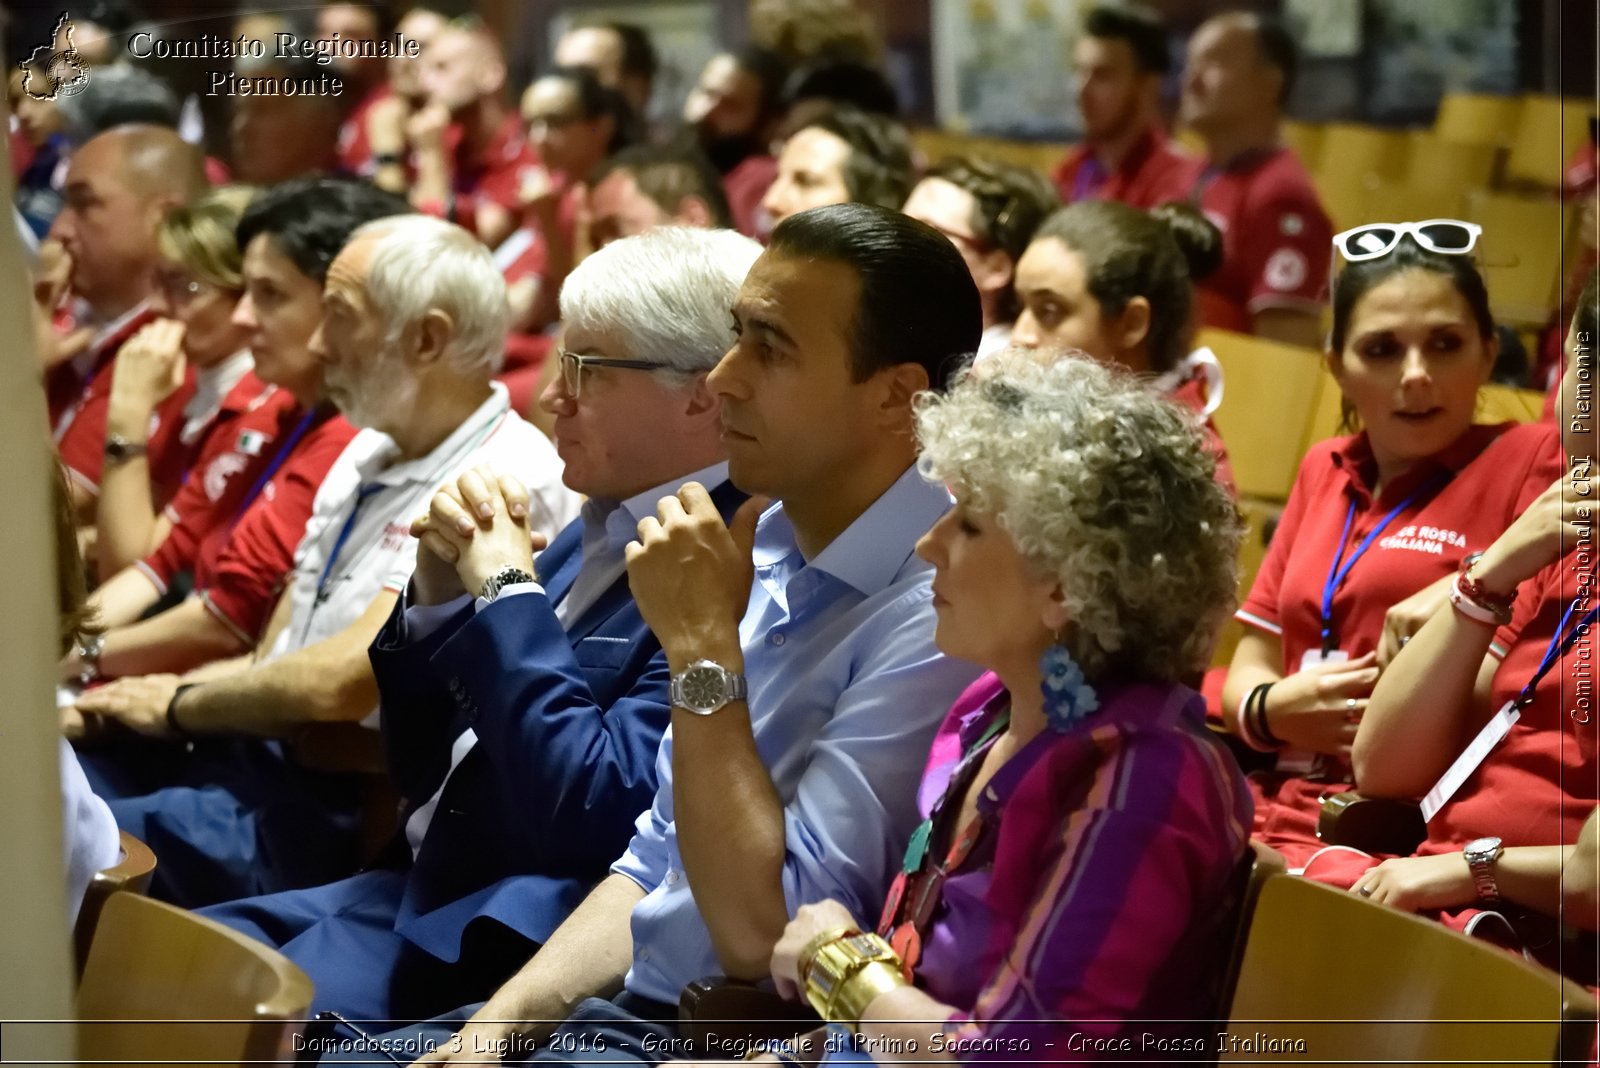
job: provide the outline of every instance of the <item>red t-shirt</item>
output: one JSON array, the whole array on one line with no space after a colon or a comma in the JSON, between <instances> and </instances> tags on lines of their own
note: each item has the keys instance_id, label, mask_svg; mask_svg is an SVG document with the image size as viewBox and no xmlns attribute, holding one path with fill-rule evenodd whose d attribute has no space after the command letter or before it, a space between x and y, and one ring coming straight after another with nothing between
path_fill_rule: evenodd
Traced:
<instances>
[{"instance_id":1,"label":"red t-shirt","mask_svg":"<svg viewBox=\"0 0 1600 1068\"><path fill-rule=\"evenodd\" d=\"M735 229L748 236L765 241L770 232L771 220L766 218L761 208L762 201L776 178L778 169L777 160L770 155L759 154L748 157L732 168L722 179L725 194Z\"/></svg>"},{"instance_id":2,"label":"red t-shirt","mask_svg":"<svg viewBox=\"0 0 1600 1068\"><path fill-rule=\"evenodd\" d=\"M103 463L108 411L115 366L115 357L103 363L57 427L57 450L71 480L98 495ZM147 455L154 506L161 508L171 499L181 485L204 434L199 435L193 444L182 441L185 418L182 411L196 391L196 372L192 366L186 369L183 384L153 410L147 440Z\"/></svg>"},{"instance_id":3,"label":"red t-shirt","mask_svg":"<svg viewBox=\"0 0 1600 1068\"><path fill-rule=\"evenodd\" d=\"M1594 675L1599 630L1591 626L1539 682L1517 722L1428 824L1428 839L1416 850L1421 856L1457 852L1477 837L1500 836L1506 847L1572 844L1600 798L1600 768L1596 760L1597 728ZM1496 711L1516 698L1535 674L1566 611L1580 592L1580 573L1586 566L1588 595L1569 620L1569 628L1596 604L1592 552L1577 549L1521 586L1510 624L1498 630L1491 652L1502 660L1492 682L1490 708Z\"/></svg>"},{"instance_id":4,"label":"red t-shirt","mask_svg":"<svg viewBox=\"0 0 1600 1068\"><path fill-rule=\"evenodd\" d=\"M1320 649L1322 593L1353 503L1356 511L1343 547L1345 562L1391 510L1410 500L1351 568L1331 601L1334 647L1355 659L1377 649L1388 609L1455 570L1466 553L1486 549L1565 469L1559 434L1549 423L1476 425L1440 454L1415 465L1372 498L1375 465L1365 433L1321 442L1307 454L1254 586L1236 616L1244 624L1277 636L1282 642L1284 675L1299 671L1305 653ZM1314 834L1322 794L1348 788L1349 764L1324 755L1310 774L1256 773L1250 777L1257 800L1255 836L1286 855L1292 868L1300 866L1321 844Z\"/></svg>"},{"instance_id":5,"label":"red t-shirt","mask_svg":"<svg viewBox=\"0 0 1600 1068\"><path fill-rule=\"evenodd\" d=\"M1196 287L1203 324L1212 327L1250 334L1252 314L1274 307L1319 311L1325 295L1333 230L1304 166L1290 149L1282 147L1247 153L1221 168L1203 161L1187 161L1187 175L1180 176L1188 190L1187 195L1224 234L1224 261L1215 273Z\"/></svg>"},{"instance_id":6,"label":"red t-shirt","mask_svg":"<svg viewBox=\"0 0 1600 1068\"><path fill-rule=\"evenodd\" d=\"M1160 126L1150 126L1129 150L1116 170L1110 172L1100 163L1089 144L1076 145L1057 165L1052 177L1063 204L1081 200L1096 199L1119 201L1146 211L1168 201L1186 199L1192 184L1194 159L1174 146Z\"/></svg>"},{"instance_id":7,"label":"red t-shirt","mask_svg":"<svg viewBox=\"0 0 1600 1068\"><path fill-rule=\"evenodd\" d=\"M288 436L305 415L290 392L263 383L251 372L234 387L225 399L217 419L184 485L164 511L172 525L168 536L156 550L136 565L164 592L178 572L193 571L197 586L205 587L215 562L224 549L234 522L248 504L247 496L279 457Z\"/></svg>"},{"instance_id":8,"label":"red t-shirt","mask_svg":"<svg viewBox=\"0 0 1600 1068\"><path fill-rule=\"evenodd\" d=\"M245 643L254 646L270 617L280 591L293 566L294 553L303 536L317 491L328 471L358 431L341 416L333 415L308 430L276 473L233 526L224 549L210 570L209 584L196 583L207 607Z\"/></svg>"}]
</instances>

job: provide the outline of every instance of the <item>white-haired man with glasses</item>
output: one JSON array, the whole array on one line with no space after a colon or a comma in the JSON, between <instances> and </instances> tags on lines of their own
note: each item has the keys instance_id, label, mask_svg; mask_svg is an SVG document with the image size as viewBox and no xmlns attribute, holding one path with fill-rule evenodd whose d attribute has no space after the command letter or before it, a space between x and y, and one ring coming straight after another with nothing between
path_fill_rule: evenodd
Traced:
<instances>
[{"instance_id":1,"label":"white-haired man with glasses","mask_svg":"<svg viewBox=\"0 0 1600 1068\"><path fill-rule=\"evenodd\" d=\"M488 996L532 954L623 850L656 788L655 759L670 716L667 659L639 613L627 581L624 548L661 499L692 480L706 486L726 519L745 498L728 482L718 400L706 384L707 374L734 340L728 310L761 247L734 232L661 228L600 249L569 276L560 295L565 332L560 369L539 402L551 413L566 486L589 497L581 514L534 560L527 529L512 518L527 507L528 492L514 479L483 467L446 482L412 528L422 541L414 578L371 648L392 772L407 798L404 833L384 865L328 886L225 904L207 914L281 949L312 976L319 1012L355 1019L421 1019Z\"/></svg>"}]
</instances>

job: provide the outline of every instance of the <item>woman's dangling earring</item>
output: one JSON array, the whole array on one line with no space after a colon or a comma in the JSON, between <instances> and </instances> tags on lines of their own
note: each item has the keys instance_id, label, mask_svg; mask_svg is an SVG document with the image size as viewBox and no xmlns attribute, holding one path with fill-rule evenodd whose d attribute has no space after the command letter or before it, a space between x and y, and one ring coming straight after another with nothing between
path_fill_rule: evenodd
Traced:
<instances>
[{"instance_id":1,"label":"woman's dangling earring","mask_svg":"<svg viewBox=\"0 0 1600 1068\"><path fill-rule=\"evenodd\" d=\"M1096 691L1088 684L1082 671L1058 635L1054 643L1040 657L1041 689L1047 722L1052 730L1064 733L1086 721L1099 707Z\"/></svg>"}]
</instances>

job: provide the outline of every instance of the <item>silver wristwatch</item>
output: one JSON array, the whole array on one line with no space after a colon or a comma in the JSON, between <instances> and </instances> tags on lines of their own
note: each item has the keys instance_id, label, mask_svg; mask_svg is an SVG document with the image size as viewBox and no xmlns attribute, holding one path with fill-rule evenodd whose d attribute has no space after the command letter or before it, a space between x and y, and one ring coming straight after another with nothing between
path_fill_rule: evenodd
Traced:
<instances>
[{"instance_id":1,"label":"silver wristwatch","mask_svg":"<svg viewBox=\"0 0 1600 1068\"><path fill-rule=\"evenodd\" d=\"M685 670L674 675L669 683L669 698L672 705L683 708L697 715L710 715L731 702L747 698L746 676L728 671L716 662L702 659L691 663Z\"/></svg>"},{"instance_id":2,"label":"silver wristwatch","mask_svg":"<svg viewBox=\"0 0 1600 1068\"><path fill-rule=\"evenodd\" d=\"M517 567L508 566L495 573L484 583L479 596L489 603L493 603L503 589L513 585L536 582L535 576Z\"/></svg>"},{"instance_id":3,"label":"silver wristwatch","mask_svg":"<svg viewBox=\"0 0 1600 1068\"><path fill-rule=\"evenodd\" d=\"M1466 845L1463 852L1474 880L1475 890L1479 899L1488 902L1496 902L1501 898L1495 876L1495 866L1503 851L1502 838L1490 836L1477 839Z\"/></svg>"}]
</instances>

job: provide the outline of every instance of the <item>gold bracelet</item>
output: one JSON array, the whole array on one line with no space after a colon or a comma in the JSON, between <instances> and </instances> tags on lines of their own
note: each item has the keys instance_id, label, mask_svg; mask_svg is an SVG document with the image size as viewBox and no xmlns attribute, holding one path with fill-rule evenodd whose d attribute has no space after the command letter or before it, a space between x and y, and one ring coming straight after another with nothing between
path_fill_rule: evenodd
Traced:
<instances>
[{"instance_id":1,"label":"gold bracelet","mask_svg":"<svg viewBox=\"0 0 1600 1068\"><path fill-rule=\"evenodd\" d=\"M862 934L858 933L837 938L818 947L806 975L805 984L806 1000L823 1019L831 1019L830 1007L836 1004L839 993L848 980L868 964L880 962L898 970L901 963L891 946L881 937L873 933Z\"/></svg>"},{"instance_id":2,"label":"gold bracelet","mask_svg":"<svg viewBox=\"0 0 1600 1068\"><path fill-rule=\"evenodd\" d=\"M828 1021L848 1024L852 1029L857 1028L867 1008L879 996L908 984L898 967L888 962L872 961L855 970L838 989L826 1015Z\"/></svg>"},{"instance_id":3,"label":"gold bracelet","mask_svg":"<svg viewBox=\"0 0 1600 1068\"><path fill-rule=\"evenodd\" d=\"M817 952L824 946L845 937L860 934L858 927L840 926L825 930L808 941L797 956L797 973L802 986L807 982Z\"/></svg>"}]
</instances>

